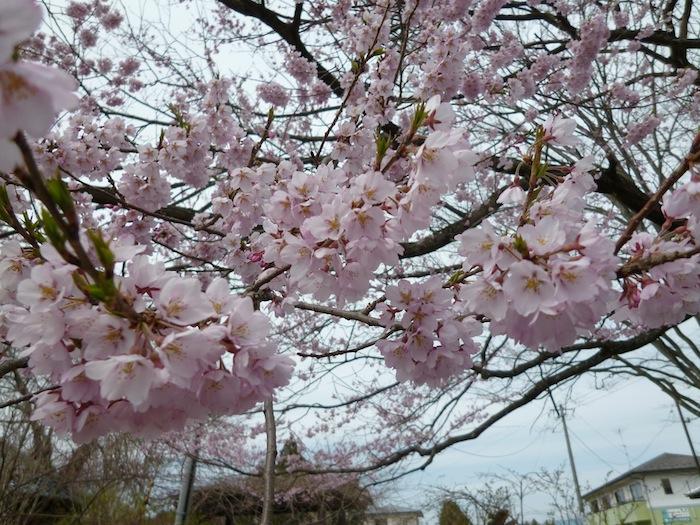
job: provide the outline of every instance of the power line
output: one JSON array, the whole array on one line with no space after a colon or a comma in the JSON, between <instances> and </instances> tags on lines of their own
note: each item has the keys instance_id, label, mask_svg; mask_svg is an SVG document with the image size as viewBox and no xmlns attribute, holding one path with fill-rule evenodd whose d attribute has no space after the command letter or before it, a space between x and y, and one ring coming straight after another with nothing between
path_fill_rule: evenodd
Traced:
<instances>
[{"instance_id":1,"label":"power line","mask_svg":"<svg viewBox=\"0 0 700 525\"><path fill-rule=\"evenodd\" d=\"M641 458L648 450L651 446L666 429L666 427L662 426L659 430L652 438L645 448L643 449L641 453L636 456L635 457L632 461L635 462Z\"/></svg>"},{"instance_id":2,"label":"power line","mask_svg":"<svg viewBox=\"0 0 700 525\"><path fill-rule=\"evenodd\" d=\"M614 472L619 472L619 467L614 466L607 460L603 458L592 449L577 435L572 431L571 433L577 440L580 443L590 452L602 462L606 465Z\"/></svg>"},{"instance_id":3,"label":"power line","mask_svg":"<svg viewBox=\"0 0 700 525\"><path fill-rule=\"evenodd\" d=\"M465 451L458 448L454 446L454 450L463 454L472 456L485 458L490 459L495 459L512 456L519 454L526 450L536 443L539 439L540 435L538 435L528 444L524 447L516 451L504 454L498 455L492 455L480 454L472 452Z\"/></svg>"},{"instance_id":4,"label":"power line","mask_svg":"<svg viewBox=\"0 0 700 525\"><path fill-rule=\"evenodd\" d=\"M613 443L610 439L597 429L597 428L579 414L577 414L577 420L580 420L587 425L590 430L592 430L606 441L610 446L617 449L619 445ZM583 443L580 437L577 436L572 432L577 439ZM625 463L620 463L621 465ZM584 445L585 447L585 442Z\"/></svg>"}]
</instances>

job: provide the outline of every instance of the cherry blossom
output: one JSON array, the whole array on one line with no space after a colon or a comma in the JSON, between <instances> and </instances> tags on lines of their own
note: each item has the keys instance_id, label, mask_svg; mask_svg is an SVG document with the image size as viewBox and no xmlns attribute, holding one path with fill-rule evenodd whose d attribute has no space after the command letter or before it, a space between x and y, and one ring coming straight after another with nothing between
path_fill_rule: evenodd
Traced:
<instances>
[{"instance_id":1,"label":"cherry blossom","mask_svg":"<svg viewBox=\"0 0 700 525\"><path fill-rule=\"evenodd\" d=\"M38 64L21 62L15 63L11 62L0 65L0 92L2 93L0 110L3 118L0 124L0 136L7 138L12 137L18 129L23 129L32 134L38 136L47 132L53 123L58 111L75 107L78 99L73 93L77 86L74 80L64 72Z\"/></svg>"},{"instance_id":2,"label":"cherry blossom","mask_svg":"<svg viewBox=\"0 0 700 525\"><path fill-rule=\"evenodd\" d=\"M90 379L100 381L100 395L109 401L125 398L137 409L143 405L147 398L150 390L158 381L157 373L151 361L137 355L127 355L123 356L114 356L104 360L96 360L89 363L85 366L85 375Z\"/></svg>"},{"instance_id":3,"label":"cherry blossom","mask_svg":"<svg viewBox=\"0 0 700 525\"><path fill-rule=\"evenodd\" d=\"M170 279L163 287L158 296L157 303L159 311L165 320L182 325L190 325L206 319L214 314L213 308L202 291L200 282L195 279Z\"/></svg>"},{"instance_id":4,"label":"cherry blossom","mask_svg":"<svg viewBox=\"0 0 700 525\"><path fill-rule=\"evenodd\" d=\"M0 62L5 62L9 61L16 45L31 36L38 28L41 22L42 16L41 8L36 2L24 0L8 0L0 6Z\"/></svg>"},{"instance_id":5,"label":"cherry blossom","mask_svg":"<svg viewBox=\"0 0 700 525\"><path fill-rule=\"evenodd\" d=\"M559 115L555 115L548 118L543 127L545 133L544 140L564 146L575 146L579 141L574 135L576 128L576 120L564 118Z\"/></svg>"},{"instance_id":6,"label":"cherry blossom","mask_svg":"<svg viewBox=\"0 0 700 525\"><path fill-rule=\"evenodd\" d=\"M33 418L82 443L114 431L152 437L216 415L241 414L270 399L293 380L293 353L309 356L383 360L400 381L440 388L477 378L492 338L503 340L493 359L529 351L545 362L572 344L596 342L670 326L700 312L698 139L691 136L700 110L696 71L681 52L662 52L678 39L643 6L562 2L514 5L501 0L416 2L298 2L288 17L285 6L263 6L270 35L239 19L240 10L219 4L191 70L182 67L155 36L147 54L119 6L73 2L57 18L68 36L60 39L50 24L38 34L41 10L33 0L6 0L0 8L0 335L10 357L27 358L27 377L53 386L35 396ZM255 76L221 66L230 44L251 45L263 64ZM653 159L645 149L663 135L668 149ZM314 385L315 365L304 365L296 379Z\"/></svg>"}]
</instances>

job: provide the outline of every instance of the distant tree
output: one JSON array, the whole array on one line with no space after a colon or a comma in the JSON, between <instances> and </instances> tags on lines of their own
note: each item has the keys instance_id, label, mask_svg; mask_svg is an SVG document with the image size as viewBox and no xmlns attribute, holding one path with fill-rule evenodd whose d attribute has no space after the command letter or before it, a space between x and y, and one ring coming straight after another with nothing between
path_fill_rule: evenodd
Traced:
<instances>
[{"instance_id":1,"label":"distant tree","mask_svg":"<svg viewBox=\"0 0 700 525\"><path fill-rule=\"evenodd\" d=\"M286 473L291 465L289 464L305 460L301 454L299 444L294 438L291 437L285 441L276 463L276 471L279 473Z\"/></svg>"},{"instance_id":2,"label":"distant tree","mask_svg":"<svg viewBox=\"0 0 700 525\"><path fill-rule=\"evenodd\" d=\"M443 489L439 491L440 497L439 501L453 501L461 503L463 508L467 509L471 517L470 522L479 525L490 525L495 518L500 516L505 512L508 517L515 515L513 511L513 496L508 487L500 485L485 477L481 486L477 488L465 487L454 489ZM507 523L515 523L512 519Z\"/></svg>"},{"instance_id":3,"label":"distant tree","mask_svg":"<svg viewBox=\"0 0 700 525\"><path fill-rule=\"evenodd\" d=\"M513 519L509 510L505 509L499 509L489 516L487 520L487 525L516 525L517 521Z\"/></svg>"},{"instance_id":4,"label":"distant tree","mask_svg":"<svg viewBox=\"0 0 700 525\"><path fill-rule=\"evenodd\" d=\"M578 515L576 494L572 478L567 473L565 465L564 464L552 469L543 468L532 476L532 486L538 491L547 495L550 501L551 514L556 517L548 520L554 523L555 519L564 522L576 522Z\"/></svg>"},{"instance_id":5,"label":"distant tree","mask_svg":"<svg viewBox=\"0 0 700 525\"><path fill-rule=\"evenodd\" d=\"M452 500L444 500L442 504L439 520L439 525L472 525L471 521L461 508Z\"/></svg>"}]
</instances>

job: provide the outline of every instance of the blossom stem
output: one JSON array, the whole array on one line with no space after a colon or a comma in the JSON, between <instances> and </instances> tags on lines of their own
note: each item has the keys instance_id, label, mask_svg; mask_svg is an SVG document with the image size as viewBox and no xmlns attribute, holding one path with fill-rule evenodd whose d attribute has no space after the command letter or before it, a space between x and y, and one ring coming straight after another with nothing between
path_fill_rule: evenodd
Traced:
<instances>
[{"instance_id":1,"label":"blossom stem","mask_svg":"<svg viewBox=\"0 0 700 525\"><path fill-rule=\"evenodd\" d=\"M681 163L649 199L642 209L633 216L624 232L616 244L614 253L617 254L621 249L631 238L635 230L641 222L647 215L661 200L664 194L669 191L674 184L688 171L692 165L700 160L700 151L692 151L689 155L685 157Z\"/></svg>"}]
</instances>

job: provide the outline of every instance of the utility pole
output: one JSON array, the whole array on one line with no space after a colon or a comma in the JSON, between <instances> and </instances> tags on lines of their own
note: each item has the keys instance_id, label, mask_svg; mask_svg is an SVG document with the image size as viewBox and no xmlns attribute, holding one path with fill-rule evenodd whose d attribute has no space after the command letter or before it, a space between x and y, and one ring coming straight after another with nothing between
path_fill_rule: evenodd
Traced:
<instances>
[{"instance_id":1,"label":"utility pole","mask_svg":"<svg viewBox=\"0 0 700 525\"><path fill-rule=\"evenodd\" d=\"M272 397L264 402L264 410L267 442L264 472L264 493L262 515L260 525L271 525L273 516L274 495L275 469L277 454L276 439L276 425Z\"/></svg>"},{"instance_id":2,"label":"utility pole","mask_svg":"<svg viewBox=\"0 0 700 525\"><path fill-rule=\"evenodd\" d=\"M696 466L699 474L700 474L700 461L696 453L691 437L681 410L681 407L676 397L674 397L674 401L679 415L680 420L682 425Z\"/></svg>"},{"instance_id":3,"label":"utility pole","mask_svg":"<svg viewBox=\"0 0 700 525\"><path fill-rule=\"evenodd\" d=\"M564 408L561 407L557 410L562 420L564 432L568 455L572 473L573 480L575 487L579 512L580 517L584 515L584 508L582 496L574 460L566 419Z\"/></svg>"},{"instance_id":4,"label":"utility pole","mask_svg":"<svg viewBox=\"0 0 700 525\"><path fill-rule=\"evenodd\" d=\"M524 525L523 498L524 500L523 487L523 481L522 476L519 480L519 490L520 512L520 521L521 525Z\"/></svg>"},{"instance_id":5,"label":"utility pole","mask_svg":"<svg viewBox=\"0 0 700 525\"><path fill-rule=\"evenodd\" d=\"M183 470L181 485L178 502L174 525L185 525L189 510L192 488L194 483L196 471L196 460L194 455L188 454L185 459Z\"/></svg>"}]
</instances>

